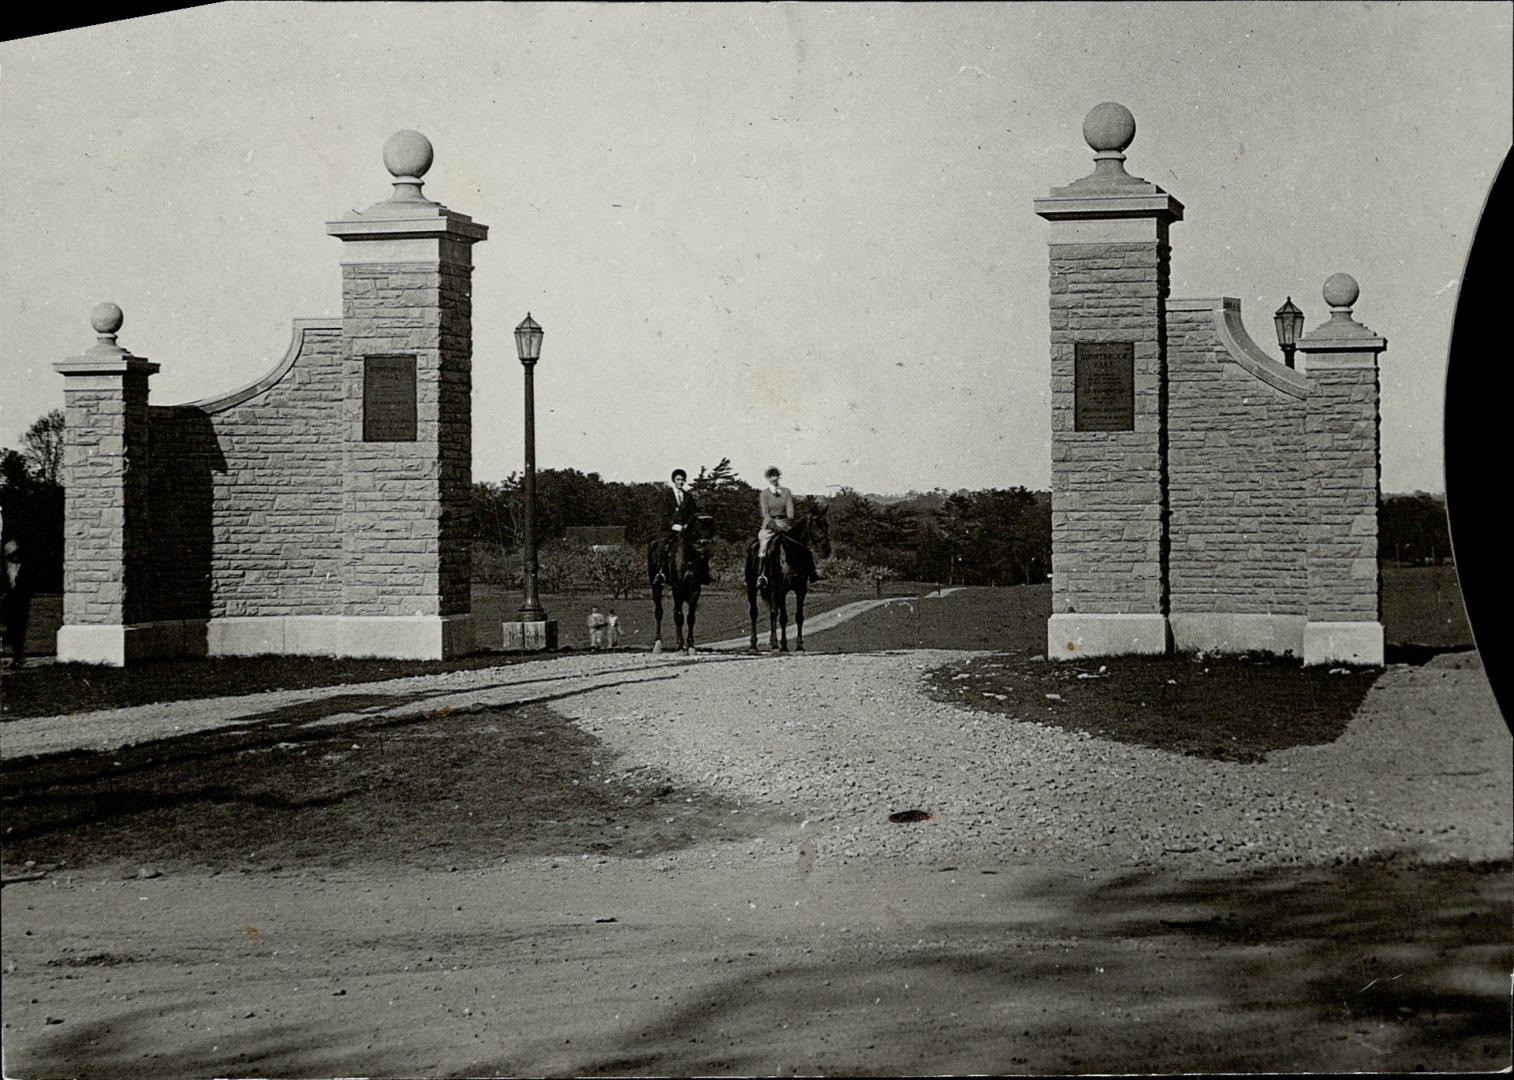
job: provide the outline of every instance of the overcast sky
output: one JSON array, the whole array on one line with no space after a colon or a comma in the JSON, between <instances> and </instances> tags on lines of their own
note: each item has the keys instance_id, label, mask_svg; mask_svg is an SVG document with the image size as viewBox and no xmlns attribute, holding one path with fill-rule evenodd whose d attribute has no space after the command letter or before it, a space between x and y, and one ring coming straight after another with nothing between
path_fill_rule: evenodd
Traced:
<instances>
[{"instance_id":1,"label":"overcast sky","mask_svg":"<svg viewBox=\"0 0 1514 1080\"><path fill-rule=\"evenodd\" d=\"M108 298L126 310L122 344L161 363L152 401L164 405L217 394L256 379L284 355L292 316L340 314L339 246L323 222L388 196L380 148L395 129L418 128L436 146L426 194L492 227L474 253L474 478L494 480L521 466L521 374L509 332L529 309L547 332L537 376L539 464L640 481L728 457L749 481L776 462L798 492L848 485L874 491L1049 484L1047 233L1030 200L1092 170L1080 123L1094 103L1119 100L1138 118L1127 167L1183 200L1187 219L1173 227L1173 296L1239 296L1252 338L1272 350L1271 312L1290 294L1314 326L1328 314L1319 287L1337 269L1359 278L1357 317L1390 340L1382 361L1384 490L1442 489L1441 421L1447 347L1467 248L1511 130L1510 4L1230 4L216 5L0 44L1 444L17 446L28 423L63 400L53 362L90 346L89 308Z\"/></svg>"}]
</instances>

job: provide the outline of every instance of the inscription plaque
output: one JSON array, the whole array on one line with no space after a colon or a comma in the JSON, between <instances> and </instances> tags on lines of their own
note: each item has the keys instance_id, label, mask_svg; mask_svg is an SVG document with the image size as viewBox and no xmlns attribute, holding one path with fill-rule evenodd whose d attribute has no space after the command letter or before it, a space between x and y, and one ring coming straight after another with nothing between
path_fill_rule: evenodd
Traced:
<instances>
[{"instance_id":1,"label":"inscription plaque","mask_svg":"<svg viewBox=\"0 0 1514 1080\"><path fill-rule=\"evenodd\" d=\"M417 437L417 369L415 356L370 356L364 358L363 379L363 441L415 441Z\"/></svg>"},{"instance_id":2,"label":"inscription plaque","mask_svg":"<svg viewBox=\"0 0 1514 1080\"><path fill-rule=\"evenodd\" d=\"M1134 430L1134 342L1100 342L1096 343L1075 343L1074 431L1109 432Z\"/></svg>"}]
</instances>

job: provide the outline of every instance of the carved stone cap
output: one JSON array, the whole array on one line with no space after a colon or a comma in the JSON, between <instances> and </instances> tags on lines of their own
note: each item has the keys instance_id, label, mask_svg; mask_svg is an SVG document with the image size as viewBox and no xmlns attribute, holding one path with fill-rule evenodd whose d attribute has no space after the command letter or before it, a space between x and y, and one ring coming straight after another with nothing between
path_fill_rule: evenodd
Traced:
<instances>
[{"instance_id":1,"label":"carved stone cap","mask_svg":"<svg viewBox=\"0 0 1514 1080\"><path fill-rule=\"evenodd\" d=\"M1329 319L1304 335L1296 345L1301 352L1353 351L1365 350L1380 351L1386 348L1387 340L1353 318L1353 307L1360 294L1359 284L1351 275L1344 273L1331 274L1324 284L1321 294L1332 310Z\"/></svg>"},{"instance_id":2,"label":"carved stone cap","mask_svg":"<svg viewBox=\"0 0 1514 1080\"><path fill-rule=\"evenodd\" d=\"M153 373L160 369L160 365L145 358L135 356L117 343L118 332L124 323L124 314L119 306L111 302L101 302L91 310L90 323L97 335L96 343L79 356L71 357L53 364L54 369L65 375Z\"/></svg>"},{"instance_id":3,"label":"carved stone cap","mask_svg":"<svg viewBox=\"0 0 1514 1080\"><path fill-rule=\"evenodd\" d=\"M473 222L470 216L453 211L421 194L422 178L434 161L434 150L429 140L419 132L407 129L392 134L383 149L383 162L394 179L394 191L389 198L360 211L353 211L327 224L327 232L344 240L443 236L472 243L487 239L487 226Z\"/></svg>"},{"instance_id":4,"label":"carved stone cap","mask_svg":"<svg viewBox=\"0 0 1514 1080\"><path fill-rule=\"evenodd\" d=\"M1128 109L1118 103L1104 102L1090 110L1083 124L1083 136L1094 152L1094 172L1063 187L1052 188L1049 197L1035 199L1036 214L1048 219L1153 216L1171 221L1182 220L1184 205L1157 185L1128 173L1125 168L1125 150L1134 140L1136 129L1135 119Z\"/></svg>"}]
</instances>

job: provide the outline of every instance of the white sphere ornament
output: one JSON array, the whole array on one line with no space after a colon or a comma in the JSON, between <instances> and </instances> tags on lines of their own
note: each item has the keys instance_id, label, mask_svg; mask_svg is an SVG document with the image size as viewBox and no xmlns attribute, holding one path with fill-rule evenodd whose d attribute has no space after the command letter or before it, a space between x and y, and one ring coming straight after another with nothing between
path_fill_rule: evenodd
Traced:
<instances>
[{"instance_id":1,"label":"white sphere ornament","mask_svg":"<svg viewBox=\"0 0 1514 1080\"><path fill-rule=\"evenodd\" d=\"M386 142L383 149L383 160L386 168L394 177L422 177L429 169L433 161L434 153L431 141L418 131L406 129L395 133Z\"/></svg>"},{"instance_id":2,"label":"white sphere ornament","mask_svg":"<svg viewBox=\"0 0 1514 1080\"><path fill-rule=\"evenodd\" d=\"M1327 304L1336 309L1349 309L1356 303L1360 292L1358 282L1350 275L1342 272L1333 274L1325 281L1322 291L1323 298Z\"/></svg>"},{"instance_id":3,"label":"white sphere ornament","mask_svg":"<svg viewBox=\"0 0 1514 1080\"><path fill-rule=\"evenodd\" d=\"M1136 130L1135 118L1129 109L1115 102L1105 102L1095 106L1087 115L1083 124L1083 136L1090 147L1098 153L1123 152L1133 141Z\"/></svg>"},{"instance_id":4,"label":"white sphere ornament","mask_svg":"<svg viewBox=\"0 0 1514 1080\"><path fill-rule=\"evenodd\" d=\"M97 334L106 335L114 335L119 331L124 322L124 314L122 310L117 304L110 302L103 302L96 305L91 311L90 318L91 325Z\"/></svg>"}]
</instances>

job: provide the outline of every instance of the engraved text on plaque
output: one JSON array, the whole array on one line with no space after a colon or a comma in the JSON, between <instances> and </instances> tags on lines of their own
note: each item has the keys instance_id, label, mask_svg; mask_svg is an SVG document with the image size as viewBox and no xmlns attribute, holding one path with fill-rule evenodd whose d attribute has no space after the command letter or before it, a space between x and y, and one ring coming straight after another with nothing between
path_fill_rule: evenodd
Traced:
<instances>
[{"instance_id":1,"label":"engraved text on plaque","mask_svg":"<svg viewBox=\"0 0 1514 1080\"><path fill-rule=\"evenodd\" d=\"M415 441L417 437L417 370L415 356L368 356L363 361L363 441Z\"/></svg>"},{"instance_id":2,"label":"engraved text on plaque","mask_svg":"<svg viewBox=\"0 0 1514 1080\"><path fill-rule=\"evenodd\" d=\"M1075 343L1074 431L1134 431L1134 342L1100 342L1096 343Z\"/></svg>"}]
</instances>

